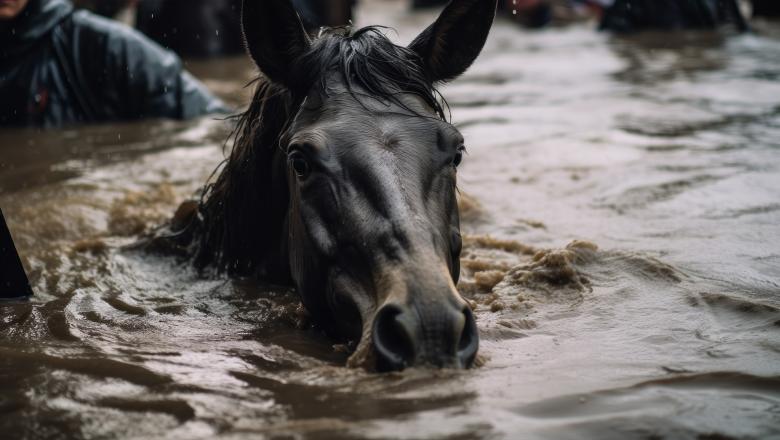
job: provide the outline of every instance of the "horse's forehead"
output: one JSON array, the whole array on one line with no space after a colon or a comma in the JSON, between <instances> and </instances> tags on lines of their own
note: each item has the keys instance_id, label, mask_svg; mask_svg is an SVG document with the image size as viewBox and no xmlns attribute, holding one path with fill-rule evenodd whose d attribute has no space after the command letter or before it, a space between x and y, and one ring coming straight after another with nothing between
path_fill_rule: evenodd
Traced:
<instances>
[{"instance_id":1,"label":"horse's forehead","mask_svg":"<svg viewBox=\"0 0 780 440\"><path fill-rule=\"evenodd\" d=\"M358 141L370 138L380 144L389 146L403 143L406 139L413 138L417 142L435 142L445 123L437 118L433 112L420 97L412 95L398 94L399 102L391 102L374 98L359 91L331 90L327 95L307 98L296 121L295 130L302 132L316 132L333 140Z\"/></svg>"},{"instance_id":2,"label":"horse's forehead","mask_svg":"<svg viewBox=\"0 0 780 440\"><path fill-rule=\"evenodd\" d=\"M320 120L311 126L311 130L303 131L318 133L324 142L332 148L352 150L357 146L364 148L373 146L398 150L408 147L416 148L423 144L428 144L432 146L438 143L444 123L434 118L428 118L418 115L396 112L389 110L380 111L361 109L362 110L345 112L335 116L331 115Z\"/></svg>"}]
</instances>

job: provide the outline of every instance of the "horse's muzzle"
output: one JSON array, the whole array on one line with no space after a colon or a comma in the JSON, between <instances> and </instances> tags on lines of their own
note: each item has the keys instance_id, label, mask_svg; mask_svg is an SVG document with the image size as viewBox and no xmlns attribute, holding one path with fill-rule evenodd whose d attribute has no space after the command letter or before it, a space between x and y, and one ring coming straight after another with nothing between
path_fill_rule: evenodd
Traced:
<instances>
[{"instance_id":1,"label":"horse's muzzle","mask_svg":"<svg viewBox=\"0 0 780 440\"><path fill-rule=\"evenodd\" d=\"M478 334L476 324L471 309L467 306L457 307L448 303L444 304L431 303L424 305L405 305L390 303L383 306L378 310L373 326L372 339L377 358L377 369L381 371L401 370L413 366L430 366L442 368L468 368L472 366L478 349Z\"/></svg>"}]
</instances>

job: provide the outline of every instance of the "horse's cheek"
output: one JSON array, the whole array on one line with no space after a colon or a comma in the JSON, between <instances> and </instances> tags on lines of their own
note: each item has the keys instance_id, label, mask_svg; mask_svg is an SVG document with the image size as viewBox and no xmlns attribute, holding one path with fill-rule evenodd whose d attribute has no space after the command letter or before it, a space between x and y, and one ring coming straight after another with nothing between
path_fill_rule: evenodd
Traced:
<instances>
[{"instance_id":1,"label":"horse's cheek","mask_svg":"<svg viewBox=\"0 0 780 440\"><path fill-rule=\"evenodd\" d=\"M305 235L305 239L308 245L304 251L320 255L322 257L331 257L335 255L337 246L332 233L325 225L327 224L317 210L305 206L301 208L302 219L300 223L304 226L300 232Z\"/></svg>"}]
</instances>

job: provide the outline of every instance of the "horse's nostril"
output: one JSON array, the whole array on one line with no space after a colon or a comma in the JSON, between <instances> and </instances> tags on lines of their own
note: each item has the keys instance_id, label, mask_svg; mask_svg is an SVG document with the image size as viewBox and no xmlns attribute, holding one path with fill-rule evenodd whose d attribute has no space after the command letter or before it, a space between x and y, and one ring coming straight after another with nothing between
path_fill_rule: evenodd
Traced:
<instances>
[{"instance_id":1,"label":"horse's nostril","mask_svg":"<svg viewBox=\"0 0 780 440\"><path fill-rule=\"evenodd\" d=\"M468 306L464 308L463 313L465 317L465 321L459 340L457 348L458 352L457 353L459 361L464 368L468 368L473 365L478 349L479 338L475 320L471 310Z\"/></svg>"},{"instance_id":2,"label":"horse's nostril","mask_svg":"<svg viewBox=\"0 0 780 440\"><path fill-rule=\"evenodd\" d=\"M473 365L478 348L478 332L472 311L467 307L461 310L451 308L447 305L426 309L409 310L399 304L388 304L379 309L374 320L372 338L377 360L377 368L381 371L401 370L414 364L421 363L433 366L452 368L468 368Z\"/></svg>"},{"instance_id":3,"label":"horse's nostril","mask_svg":"<svg viewBox=\"0 0 780 440\"><path fill-rule=\"evenodd\" d=\"M373 335L373 341L378 358L378 369L382 371L400 370L412 364L415 357L415 323L403 318L408 316L398 305L386 305L380 309L374 322Z\"/></svg>"}]
</instances>

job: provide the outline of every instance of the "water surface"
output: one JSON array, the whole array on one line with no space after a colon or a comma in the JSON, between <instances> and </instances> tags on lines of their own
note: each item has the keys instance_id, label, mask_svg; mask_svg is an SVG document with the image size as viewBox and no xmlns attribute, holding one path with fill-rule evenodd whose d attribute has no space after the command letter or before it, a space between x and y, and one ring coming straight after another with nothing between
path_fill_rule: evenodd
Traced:
<instances>
[{"instance_id":1,"label":"water surface","mask_svg":"<svg viewBox=\"0 0 780 440\"><path fill-rule=\"evenodd\" d=\"M292 290L248 281L201 277L183 262L128 250L124 247L171 215L178 203L194 194L221 160L228 123L207 119L190 122L150 122L49 131L17 130L0 132L0 201L37 294L30 303L0 306L0 431L16 438L464 438L780 438L780 34L777 23L763 23L750 35L682 34L612 38L583 25L530 34L499 21L481 58L463 78L443 88L456 123L466 136L468 152L459 176L466 221L461 292L474 303L481 334L481 367L466 372L417 370L381 375L345 368L346 349L309 326ZM207 84L235 105L245 102L252 67L241 58L189 64ZM358 20L397 27L399 41L408 41L434 17L429 13L410 16L395 2L367 2Z\"/></svg>"}]
</instances>

